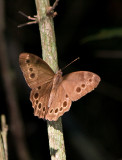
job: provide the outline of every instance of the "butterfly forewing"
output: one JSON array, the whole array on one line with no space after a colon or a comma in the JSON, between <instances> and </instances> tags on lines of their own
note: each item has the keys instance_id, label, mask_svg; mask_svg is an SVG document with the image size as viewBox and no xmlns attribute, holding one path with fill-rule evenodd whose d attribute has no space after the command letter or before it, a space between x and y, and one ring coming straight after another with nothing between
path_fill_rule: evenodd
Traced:
<instances>
[{"instance_id":1,"label":"butterfly forewing","mask_svg":"<svg viewBox=\"0 0 122 160\"><path fill-rule=\"evenodd\" d=\"M49 65L40 58L38 56L28 53L22 53L21 55L20 53L19 60L20 66L23 73L26 81L29 87L31 88L35 88L39 85L42 85L46 83L51 81L53 78L54 74L53 70L49 67Z\"/></svg>"},{"instance_id":2,"label":"butterfly forewing","mask_svg":"<svg viewBox=\"0 0 122 160\"><path fill-rule=\"evenodd\" d=\"M91 72L85 71L80 71L76 72L73 72L64 76L63 78L62 85L64 88L69 97L72 101L75 101L82 97L96 88L100 81L100 77L97 75Z\"/></svg>"}]
</instances>

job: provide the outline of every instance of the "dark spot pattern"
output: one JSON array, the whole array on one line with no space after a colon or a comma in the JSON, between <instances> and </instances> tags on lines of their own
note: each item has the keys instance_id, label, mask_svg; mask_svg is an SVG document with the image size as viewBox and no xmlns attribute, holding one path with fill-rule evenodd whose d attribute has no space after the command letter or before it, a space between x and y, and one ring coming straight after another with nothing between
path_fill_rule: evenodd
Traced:
<instances>
[{"instance_id":1,"label":"dark spot pattern","mask_svg":"<svg viewBox=\"0 0 122 160\"><path fill-rule=\"evenodd\" d=\"M53 109L51 109L50 112L51 114L53 111Z\"/></svg>"},{"instance_id":2,"label":"dark spot pattern","mask_svg":"<svg viewBox=\"0 0 122 160\"><path fill-rule=\"evenodd\" d=\"M61 107L60 110L61 111L64 109Z\"/></svg>"},{"instance_id":3,"label":"dark spot pattern","mask_svg":"<svg viewBox=\"0 0 122 160\"><path fill-rule=\"evenodd\" d=\"M36 100L36 104L38 104L38 100Z\"/></svg>"},{"instance_id":4,"label":"dark spot pattern","mask_svg":"<svg viewBox=\"0 0 122 160\"><path fill-rule=\"evenodd\" d=\"M30 63L30 60L28 59L26 59L26 63Z\"/></svg>"},{"instance_id":5,"label":"dark spot pattern","mask_svg":"<svg viewBox=\"0 0 122 160\"><path fill-rule=\"evenodd\" d=\"M35 73L31 73L30 76L30 78L35 78Z\"/></svg>"},{"instance_id":6,"label":"dark spot pattern","mask_svg":"<svg viewBox=\"0 0 122 160\"><path fill-rule=\"evenodd\" d=\"M66 98L68 98L68 95L66 93Z\"/></svg>"},{"instance_id":7,"label":"dark spot pattern","mask_svg":"<svg viewBox=\"0 0 122 160\"><path fill-rule=\"evenodd\" d=\"M41 86L39 86L38 89L39 91L41 88Z\"/></svg>"},{"instance_id":8,"label":"dark spot pattern","mask_svg":"<svg viewBox=\"0 0 122 160\"><path fill-rule=\"evenodd\" d=\"M38 108L41 109L41 103L39 103Z\"/></svg>"},{"instance_id":9,"label":"dark spot pattern","mask_svg":"<svg viewBox=\"0 0 122 160\"><path fill-rule=\"evenodd\" d=\"M67 106L67 102L65 100L63 103L63 107L66 107Z\"/></svg>"},{"instance_id":10,"label":"dark spot pattern","mask_svg":"<svg viewBox=\"0 0 122 160\"><path fill-rule=\"evenodd\" d=\"M77 87L76 90L76 92L79 92L77 93L81 92L81 88L79 87Z\"/></svg>"},{"instance_id":11,"label":"dark spot pattern","mask_svg":"<svg viewBox=\"0 0 122 160\"><path fill-rule=\"evenodd\" d=\"M43 112L45 112L45 107L43 107Z\"/></svg>"},{"instance_id":12,"label":"dark spot pattern","mask_svg":"<svg viewBox=\"0 0 122 160\"><path fill-rule=\"evenodd\" d=\"M34 68L29 68L29 72L30 70L32 73L33 69Z\"/></svg>"},{"instance_id":13,"label":"dark spot pattern","mask_svg":"<svg viewBox=\"0 0 122 160\"><path fill-rule=\"evenodd\" d=\"M58 111L58 107L55 111L56 114Z\"/></svg>"},{"instance_id":14,"label":"dark spot pattern","mask_svg":"<svg viewBox=\"0 0 122 160\"><path fill-rule=\"evenodd\" d=\"M92 82L92 79L89 79L89 82Z\"/></svg>"},{"instance_id":15,"label":"dark spot pattern","mask_svg":"<svg viewBox=\"0 0 122 160\"><path fill-rule=\"evenodd\" d=\"M84 88L85 88L85 84L82 84L81 87Z\"/></svg>"},{"instance_id":16,"label":"dark spot pattern","mask_svg":"<svg viewBox=\"0 0 122 160\"><path fill-rule=\"evenodd\" d=\"M38 93L35 93L34 97L36 98L34 99L37 99L39 95Z\"/></svg>"}]
</instances>

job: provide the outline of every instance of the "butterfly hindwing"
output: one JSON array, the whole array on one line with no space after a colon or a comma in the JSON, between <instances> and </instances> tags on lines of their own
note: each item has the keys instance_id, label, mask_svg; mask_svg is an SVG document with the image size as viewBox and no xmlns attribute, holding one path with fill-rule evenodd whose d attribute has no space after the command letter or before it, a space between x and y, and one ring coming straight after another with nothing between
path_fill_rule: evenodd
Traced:
<instances>
[{"instance_id":1,"label":"butterfly hindwing","mask_svg":"<svg viewBox=\"0 0 122 160\"><path fill-rule=\"evenodd\" d=\"M48 111L48 104L51 91L52 87L52 83L50 82L47 83L42 85L43 86L38 86L37 88L33 89L32 90L30 96L30 100L32 103L32 105L34 109L34 115L39 117L40 118L45 118L46 115Z\"/></svg>"},{"instance_id":2,"label":"butterfly hindwing","mask_svg":"<svg viewBox=\"0 0 122 160\"><path fill-rule=\"evenodd\" d=\"M70 109L71 105L71 103L72 103L70 99L66 93L62 85L60 84L55 91L55 96L49 108L45 118L50 121L53 121L51 120L55 121L66 112Z\"/></svg>"}]
</instances>

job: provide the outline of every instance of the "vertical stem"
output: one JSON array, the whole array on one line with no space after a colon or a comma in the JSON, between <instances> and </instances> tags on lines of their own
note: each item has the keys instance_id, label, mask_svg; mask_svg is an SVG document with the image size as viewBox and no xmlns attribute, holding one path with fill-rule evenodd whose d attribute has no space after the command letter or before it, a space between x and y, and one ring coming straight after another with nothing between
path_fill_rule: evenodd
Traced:
<instances>
[{"instance_id":1,"label":"vertical stem","mask_svg":"<svg viewBox=\"0 0 122 160\"><path fill-rule=\"evenodd\" d=\"M1 131L0 134L0 160L6 160L5 152L3 139L2 136Z\"/></svg>"},{"instance_id":2,"label":"vertical stem","mask_svg":"<svg viewBox=\"0 0 122 160\"><path fill-rule=\"evenodd\" d=\"M55 37L54 26L53 22L52 17L48 17L46 14L46 8L50 6L49 1L50 0L35 0L37 11L37 15L39 22L39 27L41 39L42 53L43 58L50 66L54 71L55 73L58 69L57 55L56 42ZM64 141L62 127L61 117L60 119L59 117L58 121L54 122L51 122L47 121L48 132L49 142L50 151L51 157L52 160L64 160L66 159Z\"/></svg>"},{"instance_id":3,"label":"vertical stem","mask_svg":"<svg viewBox=\"0 0 122 160\"><path fill-rule=\"evenodd\" d=\"M54 71L55 73L58 69L57 54L56 43L54 30L54 26L53 21L51 17L46 16L46 10L48 6L49 8L49 0L35 0L37 9L37 16L39 20L39 27L41 39L42 53L43 58L50 66Z\"/></svg>"},{"instance_id":4,"label":"vertical stem","mask_svg":"<svg viewBox=\"0 0 122 160\"><path fill-rule=\"evenodd\" d=\"M6 160L8 160L8 152L7 139L7 135L8 127L6 123L6 119L5 115L1 115L1 124L2 132L1 133L4 145L5 154Z\"/></svg>"}]
</instances>

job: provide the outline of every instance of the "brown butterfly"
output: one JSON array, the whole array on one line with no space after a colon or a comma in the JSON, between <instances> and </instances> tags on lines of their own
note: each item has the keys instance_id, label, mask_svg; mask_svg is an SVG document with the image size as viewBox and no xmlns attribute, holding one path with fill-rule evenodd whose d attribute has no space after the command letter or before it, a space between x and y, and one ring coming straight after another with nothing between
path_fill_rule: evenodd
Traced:
<instances>
[{"instance_id":1,"label":"brown butterfly","mask_svg":"<svg viewBox=\"0 0 122 160\"><path fill-rule=\"evenodd\" d=\"M56 74L55 74L48 64L36 55L28 53L21 53L19 57L19 61L21 69L24 75L26 81L28 85L31 89L30 100L34 109L34 115L47 120L51 121L55 121L66 112L70 109L72 101L75 101L79 99L85 95L90 92L95 88L96 88L100 81L100 77L94 73L86 71L79 71L70 73L62 77L62 73L60 69Z\"/></svg>"}]
</instances>

